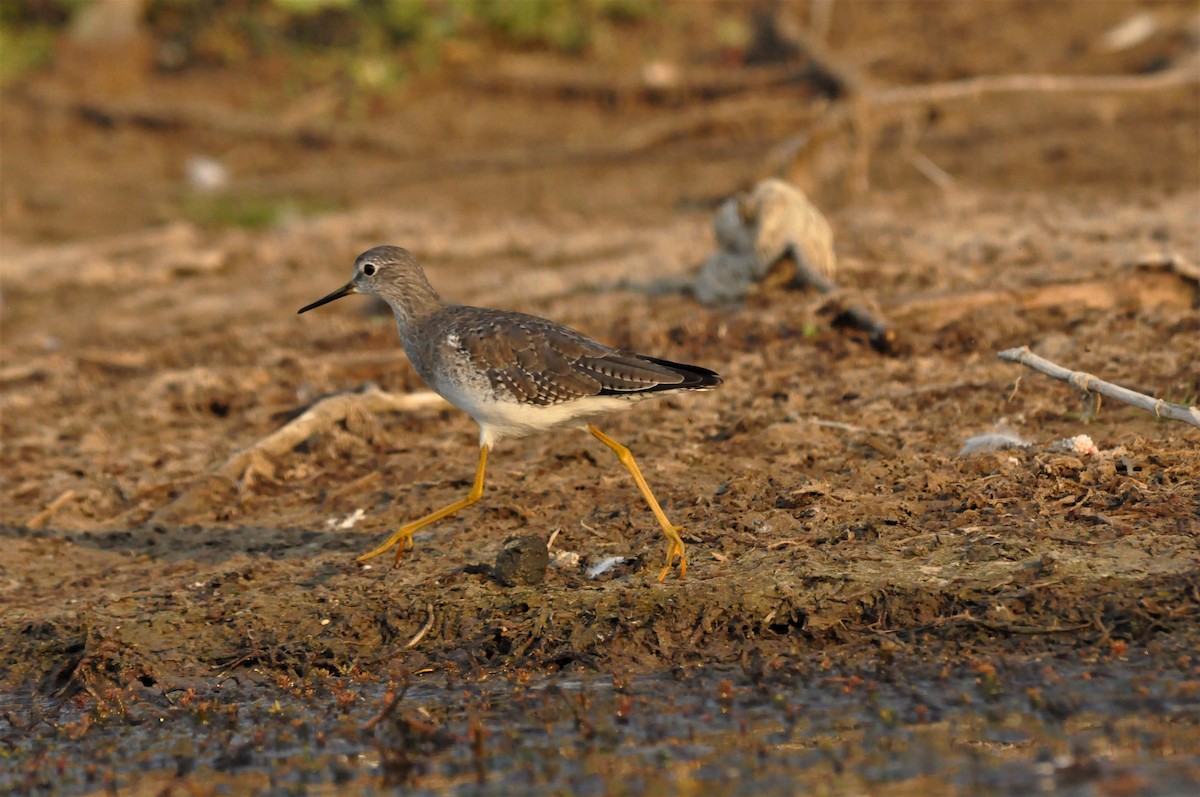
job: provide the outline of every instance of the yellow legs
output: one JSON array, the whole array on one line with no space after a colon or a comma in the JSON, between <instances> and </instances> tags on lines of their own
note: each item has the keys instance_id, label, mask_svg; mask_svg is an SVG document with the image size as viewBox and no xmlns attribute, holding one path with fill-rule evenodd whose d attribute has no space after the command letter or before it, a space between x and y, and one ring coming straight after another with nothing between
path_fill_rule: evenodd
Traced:
<instances>
[{"instance_id":1,"label":"yellow legs","mask_svg":"<svg viewBox=\"0 0 1200 797\"><path fill-rule=\"evenodd\" d=\"M371 551L358 557L356 561L362 562L384 553L394 545L398 545L395 562L399 562L406 548L412 548L412 537L415 532L475 503L482 497L487 457L489 448L481 445L479 460L473 486L465 498L450 504L402 527L391 535L384 543Z\"/></svg>"},{"instance_id":2,"label":"yellow legs","mask_svg":"<svg viewBox=\"0 0 1200 797\"><path fill-rule=\"evenodd\" d=\"M594 426L589 424L588 431L613 451L632 476L646 502L658 521L668 541L668 551L666 564L657 580L663 581L671 569L675 556L679 556L679 574L682 579L686 574L685 546L679 534L682 529L670 523L640 471L630 450L606 435ZM415 532L477 502L482 497L487 459L489 449L485 446L480 448L480 455L473 486L466 497L405 525L392 534L385 542L369 552L358 557L357 562L363 562L380 555L397 545L395 559L399 562L405 550L412 547L412 537Z\"/></svg>"},{"instance_id":3,"label":"yellow legs","mask_svg":"<svg viewBox=\"0 0 1200 797\"><path fill-rule=\"evenodd\" d=\"M589 424L587 428L590 433L613 451L632 476L646 502L658 521L668 541L668 551L666 564L657 580L662 582L670 571L676 554L679 556L679 574L682 579L686 574L686 565L685 548L679 533L683 528L672 525L666 516L640 471L632 454L629 449L606 435L593 425Z\"/></svg>"}]
</instances>

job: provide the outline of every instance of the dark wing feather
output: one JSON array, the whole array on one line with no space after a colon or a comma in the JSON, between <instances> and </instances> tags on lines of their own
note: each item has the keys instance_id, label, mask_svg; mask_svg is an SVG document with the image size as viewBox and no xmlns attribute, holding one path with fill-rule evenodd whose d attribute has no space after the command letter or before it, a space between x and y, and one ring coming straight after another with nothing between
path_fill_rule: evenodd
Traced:
<instances>
[{"instance_id":1,"label":"dark wing feather","mask_svg":"<svg viewBox=\"0 0 1200 797\"><path fill-rule=\"evenodd\" d=\"M472 366L487 374L493 389L510 394L515 400L540 406L547 406L596 395L634 395L666 390L703 389L718 386L722 381L715 373L706 369L612 349L569 328L536 316L460 306L447 309L458 341L458 352L468 358Z\"/></svg>"},{"instance_id":2,"label":"dark wing feather","mask_svg":"<svg viewBox=\"0 0 1200 797\"><path fill-rule=\"evenodd\" d=\"M662 371L668 372L678 377L678 381L660 380L656 384L643 386L634 392L644 393L668 390L705 390L715 388L723 383L722 378L715 372L709 369L689 364L684 364L643 355L631 355L642 368L651 365ZM616 393L621 391L613 390L601 390L602 394Z\"/></svg>"}]
</instances>

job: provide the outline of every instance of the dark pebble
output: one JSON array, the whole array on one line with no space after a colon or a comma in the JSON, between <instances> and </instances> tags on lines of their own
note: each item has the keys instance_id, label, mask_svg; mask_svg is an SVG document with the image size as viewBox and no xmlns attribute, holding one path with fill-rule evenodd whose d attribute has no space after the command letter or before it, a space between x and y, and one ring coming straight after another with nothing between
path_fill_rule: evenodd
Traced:
<instances>
[{"instance_id":1,"label":"dark pebble","mask_svg":"<svg viewBox=\"0 0 1200 797\"><path fill-rule=\"evenodd\" d=\"M541 583L544 579L549 562L548 548L544 539L534 535L526 535L507 539L497 558L492 574L496 581L506 586L533 585Z\"/></svg>"}]
</instances>

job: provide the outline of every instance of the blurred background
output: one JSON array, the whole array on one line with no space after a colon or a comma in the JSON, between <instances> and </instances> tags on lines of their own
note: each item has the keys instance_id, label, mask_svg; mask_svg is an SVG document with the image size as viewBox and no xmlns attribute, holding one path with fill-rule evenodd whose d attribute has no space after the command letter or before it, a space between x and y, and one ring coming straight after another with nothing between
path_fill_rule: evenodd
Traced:
<instances>
[{"instance_id":1,"label":"blurred background","mask_svg":"<svg viewBox=\"0 0 1200 797\"><path fill-rule=\"evenodd\" d=\"M289 219L370 203L435 206L450 212L497 207L519 214L620 213L634 207L650 221L674 210L703 208L772 171L801 182L822 208L844 201L849 189L932 187L910 156L915 146L949 177L1011 188L1082 185L1133 176L1172 189L1196 184L1195 93L1149 108L1131 93L1075 95L1017 92L939 104L917 102L876 118L869 179L842 180L850 154L842 131L801 159L789 145L840 98L872 86L913 85L1013 73L1144 76L1179 68L1198 46L1195 7L1188 2L976 2L559 0L11 0L0 9L3 169L0 220L5 241L51 241L117 233L180 219L206 227L264 228Z\"/></svg>"}]
</instances>

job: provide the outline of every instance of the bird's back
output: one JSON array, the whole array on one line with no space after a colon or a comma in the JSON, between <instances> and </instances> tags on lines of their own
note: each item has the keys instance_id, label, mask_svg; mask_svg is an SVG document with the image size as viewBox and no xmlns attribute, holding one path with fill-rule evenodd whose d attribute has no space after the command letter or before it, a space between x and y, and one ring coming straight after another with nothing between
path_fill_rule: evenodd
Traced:
<instances>
[{"instance_id":1,"label":"bird's back","mask_svg":"<svg viewBox=\"0 0 1200 797\"><path fill-rule=\"evenodd\" d=\"M438 388L431 376L452 373L486 378L496 400L545 407L602 396L636 399L668 391L711 389L723 383L720 377L709 369L655 358L629 351L613 349L570 328L542 318L521 313L450 304L424 321L416 340L425 342L408 351L417 369L430 384Z\"/></svg>"}]
</instances>

